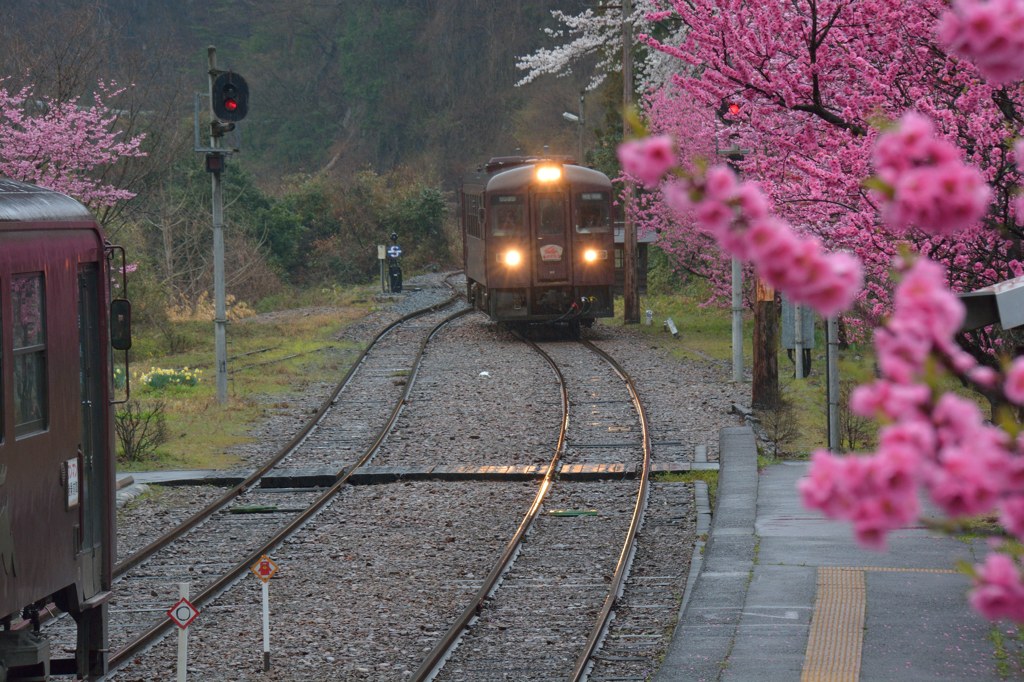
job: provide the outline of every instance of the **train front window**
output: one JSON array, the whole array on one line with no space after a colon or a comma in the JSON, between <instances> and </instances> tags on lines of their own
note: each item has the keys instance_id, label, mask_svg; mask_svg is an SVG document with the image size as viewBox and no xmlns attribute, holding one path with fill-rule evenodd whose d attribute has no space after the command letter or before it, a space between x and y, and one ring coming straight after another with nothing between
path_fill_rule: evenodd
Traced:
<instances>
[{"instance_id":1,"label":"train front window","mask_svg":"<svg viewBox=\"0 0 1024 682\"><path fill-rule=\"evenodd\" d=\"M608 192L586 192L577 195L576 214L576 231L581 234L606 233L610 231L609 201Z\"/></svg>"},{"instance_id":2,"label":"train front window","mask_svg":"<svg viewBox=\"0 0 1024 682\"><path fill-rule=\"evenodd\" d=\"M491 235L503 237L520 237L524 234L525 220L525 205L524 198L520 195L499 195L491 197L490 208Z\"/></svg>"},{"instance_id":3,"label":"train front window","mask_svg":"<svg viewBox=\"0 0 1024 682\"><path fill-rule=\"evenodd\" d=\"M45 311L44 279L42 273L14 275L11 280L12 302L13 354L15 438L45 430L47 419Z\"/></svg>"},{"instance_id":4,"label":"train front window","mask_svg":"<svg viewBox=\"0 0 1024 682\"><path fill-rule=\"evenodd\" d=\"M544 235L554 235L563 234L564 197L560 194L547 194L539 196L537 205L539 224L539 234Z\"/></svg>"}]
</instances>

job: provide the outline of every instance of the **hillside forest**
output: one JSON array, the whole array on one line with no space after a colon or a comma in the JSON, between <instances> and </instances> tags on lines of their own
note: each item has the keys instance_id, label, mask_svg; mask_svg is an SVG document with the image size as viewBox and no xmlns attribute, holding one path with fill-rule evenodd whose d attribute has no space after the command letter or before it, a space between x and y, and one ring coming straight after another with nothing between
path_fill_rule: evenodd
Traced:
<instances>
[{"instance_id":1,"label":"hillside forest","mask_svg":"<svg viewBox=\"0 0 1024 682\"><path fill-rule=\"evenodd\" d=\"M112 240L127 245L138 268L133 278L140 320L166 324L166 310L194 307L212 288L209 177L193 147L194 93L207 91L207 45L217 46L218 66L244 75L250 86L249 115L240 126L240 153L231 156L224 176L228 293L252 308L285 290L369 281L377 274L376 247L391 232L399 233L407 269L447 266L461 260L461 248L453 208L461 176L491 156L524 153L576 153L581 128L561 118L564 111L576 112L593 64L565 77L547 76L518 88L517 58L556 40L542 30L553 25L551 9L580 12L580 0L376 0L370 3L345 0L22 0L0 6L0 91L15 93L29 86L26 102L40 104L77 98L79 108L89 104L104 85L116 84L115 97L105 100L124 139L140 137L143 156L125 158L102 170L103 180L136 195L111 206L92 206ZM614 78L587 96L586 139L593 152L621 136L620 112L614 107L622 81Z\"/></svg>"}]
</instances>

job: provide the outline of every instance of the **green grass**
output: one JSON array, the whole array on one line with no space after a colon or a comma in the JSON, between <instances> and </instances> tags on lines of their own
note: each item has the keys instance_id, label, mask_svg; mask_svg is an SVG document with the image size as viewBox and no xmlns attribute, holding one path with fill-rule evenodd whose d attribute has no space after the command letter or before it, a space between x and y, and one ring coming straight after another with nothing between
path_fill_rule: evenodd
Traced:
<instances>
[{"instance_id":1,"label":"green grass","mask_svg":"<svg viewBox=\"0 0 1024 682\"><path fill-rule=\"evenodd\" d=\"M163 347L160 331L137 332L133 353L137 359L132 364L132 396L147 407L164 400L169 440L148 460L123 467L124 471L181 468L228 468L242 464L236 456L228 452L228 448L252 442L248 432L254 424L265 417L269 407L287 407L289 397L305 391L310 385L325 381L333 383L343 375L359 348L358 344L331 339L334 334L369 312L367 305L352 305L327 312L297 313L276 318L268 324L254 318L229 323L227 332L229 371L257 363L270 363L229 374L227 406L217 406L213 323L207 322L184 322L174 325L188 350L172 354L154 354L154 350ZM137 378L152 367L171 369L202 369L201 381L195 386L169 386L157 389L141 385ZM233 356L270 347L272 350L230 360ZM292 294L290 300L305 302L320 299ZM351 296L348 301L362 303L370 299ZM333 350L312 352L327 345L334 346ZM296 358L273 361L297 354Z\"/></svg>"},{"instance_id":2,"label":"green grass","mask_svg":"<svg viewBox=\"0 0 1024 682\"><path fill-rule=\"evenodd\" d=\"M718 471L710 470L697 470L684 473L665 473L655 475L654 480L660 483L691 482L698 480L706 482L708 486L709 502L713 510L716 504L719 473Z\"/></svg>"}]
</instances>

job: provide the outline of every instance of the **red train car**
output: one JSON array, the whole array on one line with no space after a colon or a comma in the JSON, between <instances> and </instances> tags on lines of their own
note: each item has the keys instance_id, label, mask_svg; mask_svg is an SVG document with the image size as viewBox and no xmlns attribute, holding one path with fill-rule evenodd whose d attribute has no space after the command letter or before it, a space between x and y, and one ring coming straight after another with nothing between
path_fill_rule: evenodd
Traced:
<instances>
[{"instance_id":1,"label":"red train car","mask_svg":"<svg viewBox=\"0 0 1024 682\"><path fill-rule=\"evenodd\" d=\"M603 173L575 165L572 157L548 156L540 157L496 157L464 180L461 194L465 268L469 301L496 322L526 322L567 323L577 334L580 325L590 326L596 318L614 316L612 288L615 280L611 182Z\"/></svg>"},{"instance_id":2,"label":"red train car","mask_svg":"<svg viewBox=\"0 0 1024 682\"><path fill-rule=\"evenodd\" d=\"M31 185L0 178L0 624L0 680L44 680L59 673L95 680L107 673L107 609L115 551L115 473L110 338L107 314L111 279L111 250L96 220L84 206L67 196ZM48 641L38 623L58 609L71 614L78 626L75 658L51 658Z\"/></svg>"}]
</instances>

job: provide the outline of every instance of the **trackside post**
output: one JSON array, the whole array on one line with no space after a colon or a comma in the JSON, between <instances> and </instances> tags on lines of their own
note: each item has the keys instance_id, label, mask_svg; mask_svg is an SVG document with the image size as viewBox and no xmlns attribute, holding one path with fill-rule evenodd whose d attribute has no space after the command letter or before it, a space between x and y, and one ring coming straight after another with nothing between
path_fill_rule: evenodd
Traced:
<instances>
[{"instance_id":1,"label":"trackside post","mask_svg":"<svg viewBox=\"0 0 1024 682\"><path fill-rule=\"evenodd\" d=\"M189 601L189 583L179 583L179 593L180 599L168 610L167 615L179 628L177 660L177 682L186 682L187 664L187 630L192 621L198 616L198 611Z\"/></svg>"},{"instance_id":2,"label":"trackside post","mask_svg":"<svg viewBox=\"0 0 1024 682\"><path fill-rule=\"evenodd\" d=\"M266 672L270 670L270 640L269 617L269 580L279 568L268 556L263 555L251 569L254 574L262 581L262 606L263 628L263 670Z\"/></svg>"}]
</instances>

